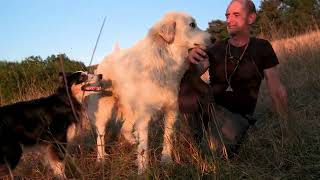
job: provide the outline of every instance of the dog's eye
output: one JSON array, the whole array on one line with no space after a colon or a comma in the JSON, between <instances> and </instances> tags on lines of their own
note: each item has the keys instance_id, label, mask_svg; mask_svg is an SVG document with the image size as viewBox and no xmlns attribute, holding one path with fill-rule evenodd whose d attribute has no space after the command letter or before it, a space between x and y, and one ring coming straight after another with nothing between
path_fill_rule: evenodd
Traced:
<instances>
[{"instance_id":1,"label":"dog's eye","mask_svg":"<svg viewBox=\"0 0 320 180\"><path fill-rule=\"evenodd\" d=\"M196 27L196 23L194 22L193 22L188 25L192 28L195 28Z\"/></svg>"},{"instance_id":2,"label":"dog's eye","mask_svg":"<svg viewBox=\"0 0 320 180\"><path fill-rule=\"evenodd\" d=\"M82 74L77 81L76 84L79 84L84 82L87 81L88 77L89 76L85 75Z\"/></svg>"}]
</instances>

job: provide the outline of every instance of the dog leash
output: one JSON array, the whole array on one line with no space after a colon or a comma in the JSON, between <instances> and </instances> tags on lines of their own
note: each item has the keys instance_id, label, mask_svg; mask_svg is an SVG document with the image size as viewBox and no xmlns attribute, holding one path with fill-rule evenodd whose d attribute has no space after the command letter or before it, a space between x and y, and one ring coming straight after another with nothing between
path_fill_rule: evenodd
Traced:
<instances>
[{"instance_id":1,"label":"dog leash","mask_svg":"<svg viewBox=\"0 0 320 180\"><path fill-rule=\"evenodd\" d=\"M95 46L92 53L89 65L88 66L88 67L91 66L93 59L97 46L100 39L101 34L106 20L106 18L105 16L101 27L100 30L99 34L96 41Z\"/></svg>"}]
</instances>

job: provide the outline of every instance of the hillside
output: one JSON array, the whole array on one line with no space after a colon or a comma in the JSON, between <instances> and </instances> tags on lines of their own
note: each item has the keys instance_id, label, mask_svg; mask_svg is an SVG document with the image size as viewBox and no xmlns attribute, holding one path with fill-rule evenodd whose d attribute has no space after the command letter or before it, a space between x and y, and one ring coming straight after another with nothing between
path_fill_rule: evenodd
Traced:
<instances>
[{"instance_id":1,"label":"hillside","mask_svg":"<svg viewBox=\"0 0 320 180\"><path fill-rule=\"evenodd\" d=\"M256 126L250 130L246 141L243 145L239 157L233 160L225 161L214 156L210 153L202 155L191 140L190 136L181 132L177 136L176 150L174 154L176 160L173 165L161 165L155 157L153 164L146 174L144 178L157 179L261 179L315 179L320 178L320 88L320 32L311 32L304 35L271 42L281 62L280 71L282 80L288 91L289 111L288 119L280 118L273 112L268 94L263 83L255 116L259 119ZM105 165L95 165L95 151L93 134L89 132L86 138L79 141L82 145L79 153L70 153L74 156L68 158L67 175L71 177L89 179L138 179L134 162L134 147L129 146L122 141L112 141L108 146L108 154ZM15 172L17 176L34 179L45 179L50 178L50 174L39 162L33 154L27 154ZM158 152L158 146L151 152ZM151 156L157 157L156 153Z\"/></svg>"}]
</instances>

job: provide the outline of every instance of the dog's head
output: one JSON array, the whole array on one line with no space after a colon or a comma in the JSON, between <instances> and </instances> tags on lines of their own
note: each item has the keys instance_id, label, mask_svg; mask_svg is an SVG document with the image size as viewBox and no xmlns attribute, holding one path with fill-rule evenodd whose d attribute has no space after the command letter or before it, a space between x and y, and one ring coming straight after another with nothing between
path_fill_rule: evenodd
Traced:
<instances>
[{"instance_id":1,"label":"dog's head","mask_svg":"<svg viewBox=\"0 0 320 180\"><path fill-rule=\"evenodd\" d=\"M107 88L111 87L111 81L102 81L102 74L96 74L98 75L88 73L83 71L78 71L74 72L66 72L64 73L60 72L59 75L59 88L57 89L64 90L67 88L72 96L76 98L80 103L84 97L94 93L107 92L107 94L111 95L111 91L106 91Z\"/></svg>"},{"instance_id":2,"label":"dog's head","mask_svg":"<svg viewBox=\"0 0 320 180\"><path fill-rule=\"evenodd\" d=\"M171 45L188 49L195 47L197 45L202 45L207 46L211 45L211 39L210 34L200 29L199 28L194 18L186 13L176 12L170 12L165 15L161 20L154 25L149 32L149 36L154 37L159 44Z\"/></svg>"}]
</instances>

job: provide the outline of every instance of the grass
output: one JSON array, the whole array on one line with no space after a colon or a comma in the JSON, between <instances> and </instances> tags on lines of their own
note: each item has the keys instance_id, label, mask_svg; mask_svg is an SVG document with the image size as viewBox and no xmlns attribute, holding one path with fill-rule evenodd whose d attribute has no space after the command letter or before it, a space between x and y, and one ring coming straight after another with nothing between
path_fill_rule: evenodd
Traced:
<instances>
[{"instance_id":1,"label":"grass","mask_svg":"<svg viewBox=\"0 0 320 180\"><path fill-rule=\"evenodd\" d=\"M70 155L67 159L66 173L68 177L79 179L194 179L311 179L320 179L320 173L320 76L319 72L320 62L320 32L312 32L307 34L293 38L280 40L271 42L281 62L280 71L282 81L287 88L289 108L289 119L281 119L273 112L272 107L265 84L262 85L256 111L256 115L259 120L256 126L249 130L247 139L242 146L238 157L229 161L223 160L209 153L201 153L190 137L187 130L181 131L176 135L174 155L175 163L166 165L159 162L159 153L161 149L156 145L151 149L152 164L144 175L138 177L135 162L135 147L127 144L122 140L108 142L108 153L105 164L95 164L96 151L94 144L94 135L87 129L87 135L78 141L81 145L80 151L75 148L71 148ZM38 156L33 153L27 153L18 167L13 174L25 179L51 179L50 173L40 162ZM204 147L205 151L210 148Z\"/></svg>"}]
</instances>

